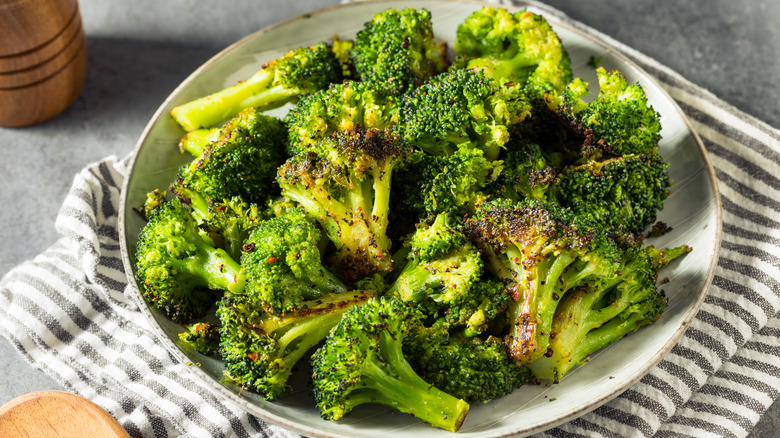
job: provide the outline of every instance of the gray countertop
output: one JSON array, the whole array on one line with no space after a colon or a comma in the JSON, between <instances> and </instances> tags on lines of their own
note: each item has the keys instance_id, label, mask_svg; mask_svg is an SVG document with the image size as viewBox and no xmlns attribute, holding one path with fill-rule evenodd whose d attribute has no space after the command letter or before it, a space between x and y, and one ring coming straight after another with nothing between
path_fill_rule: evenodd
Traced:
<instances>
[{"instance_id":1,"label":"gray countertop","mask_svg":"<svg viewBox=\"0 0 780 438\"><path fill-rule=\"evenodd\" d=\"M0 129L0 143L5 151L0 170L9 184L1 193L0 227L0 275L49 247L58 237L54 227L55 217L75 174L87 164L109 155L123 157L131 152L144 127L162 100L198 66L229 44L258 29L305 12L336 4L338 0L280 1L234 0L229 3L212 0L189 1L184 0L79 0L88 41L89 69L84 91L70 109L52 121L24 129ZM780 127L780 88L776 86L780 73L780 2L773 0L696 0L692 1L636 0L629 2L617 0L547 0L548 4L656 59L741 110L776 127ZM17 396L34 391L63 388L30 365L4 338L0 341L0 405ZM750 437L771 437L780 429L780 401L772 407L752 433Z\"/></svg>"}]
</instances>

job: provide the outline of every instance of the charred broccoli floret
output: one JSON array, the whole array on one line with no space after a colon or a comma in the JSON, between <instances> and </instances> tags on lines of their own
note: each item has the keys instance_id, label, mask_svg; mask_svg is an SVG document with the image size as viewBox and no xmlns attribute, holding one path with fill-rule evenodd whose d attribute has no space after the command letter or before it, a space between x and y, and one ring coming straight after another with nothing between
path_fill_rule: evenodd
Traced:
<instances>
[{"instance_id":1,"label":"charred broccoli floret","mask_svg":"<svg viewBox=\"0 0 780 438\"><path fill-rule=\"evenodd\" d=\"M447 66L445 45L434 40L433 29L430 12L424 9L387 9L375 15L357 34L351 53L359 80L366 82L371 82L373 86L397 96L417 87L431 77L445 70Z\"/></svg>"},{"instance_id":2,"label":"charred broccoli floret","mask_svg":"<svg viewBox=\"0 0 780 438\"><path fill-rule=\"evenodd\" d=\"M253 296L253 301L261 305L266 312L275 315L284 313L297 308L305 301L319 298L328 294L347 292L347 288L337 277L322 265L320 249L321 234L317 225L308 219L305 212L299 209L294 209L281 216L269 219L259 224L252 232L243 245L244 252L241 259L242 271L246 279L246 285L243 294Z\"/></svg>"},{"instance_id":3,"label":"charred broccoli floret","mask_svg":"<svg viewBox=\"0 0 780 438\"><path fill-rule=\"evenodd\" d=\"M395 168L410 152L410 147L396 136L387 131L372 130L367 132L353 130L339 133L318 148L324 151L322 156L312 152L297 155L288 160L278 171L277 181L281 187L283 196L298 203L314 218L320 222L326 234L335 245L337 252L334 261L338 275L349 284L376 271L390 272L393 264L390 252L391 242L387 235L389 204L392 174Z\"/></svg>"},{"instance_id":4,"label":"charred broccoli floret","mask_svg":"<svg viewBox=\"0 0 780 438\"><path fill-rule=\"evenodd\" d=\"M157 208L141 231L136 252L136 276L143 296L149 303L175 322L186 322L205 314L216 300L218 295L211 290L225 290L231 286L240 287L240 265L223 250L216 248L201 237L197 224L185 205L177 197Z\"/></svg>"},{"instance_id":5,"label":"charred broccoli floret","mask_svg":"<svg viewBox=\"0 0 780 438\"><path fill-rule=\"evenodd\" d=\"M505 340L511 358L518 364L527 364L547 353L553 316L560 301L570 291L580 286L618 276L621 256L620 248L599 228L558 205L537 200L527 200L517 203L507 199L497 199L485 203L477 214L464 222L464 232L481 250L493 272L506 282L513 300L507 311L511 329Z\"/></svg>"},{"instance_id":6,"label":"charred broccoli floret","mask_svg":"<svg viewBox=\"0 0 780 438\"><path fill-rule=\"evenodd\" d=\"M217 313L222 325L220 329L220 347L228 378L237 385L260 393L268 400L279 398L287 391L287 383L293 368L311 348L320 343L348 309L358 306L374 295L371 291L354 291L327 295L318 299L303 302L295 309L280 315L270 315L249 295L227 293L219 303Z\"/></svg>"},{"instance_id":7,"label":"charred broccoli floret","mask_svg":"<svg viewBox=\"0 0 780 438\"><path fill-rule=\"evenodd\" d=\"M525 10L513 14L504 9L498 8L486 7L472 13L457 29L454 49L460 56L453 66L457 68L477 68L483 70L486 75L502 82L511 81L522 85L533 95L541 98L544 93L555 90L560 91L570 82L572 75L570 58L557 35L546 20L541 16Z\"/></svg>"},{"instance_id":8,"label":"charred broccoli floret","mask_svg":"<svg viewBox=\"0 0 780 438\"><path fill-rule=\"evenodd\" d=\"M594 283L574 291L563 297L556 311L551 328L551 338L547 354L531 363L530 368L536 377L556 382L575 366L587 361L587 357L596 351L657 320L666 307L667 301L663 291L656 288L657 273L659 269L677 257L691 250L684 245L669 252L632 247L624 253L619 276Z\"/></svg>"},{"instance_id":9,"label":"charred broccoli floret","mask_svg":"<svg viewBox=\"0 0 780 438\"><path fill-rule=\"evenodd\" d=\"M370 300L349 310L328 336L323 346L316 350L312 357L312 384L314 397L322 417L327 420L339 420L357 406L368 403L382 404L410 414L430 424L453 432L458 430L468 412L469 406L466 402L441 391L424 380L412 369L403 352L403 347L409 334L417 329L420 322L420 314L397 299L378 298Z\"/></svg>"},{"instance_id":10,"label":"charred broccoli floret","mask_svg":"<svg viewBox=\"0 0 780 438\"><path fill-rule=\"evenodd\" d=\"M289 149L292 154L299 154L316 149L319 143L336 132L352 130L356 128L366 130L387 128L397 123L399 107L397 98L382 92L373 83L348 81L317 92L303 98L290 111L285 118L289 134Z\"/></svg>"},{"instance_id":11,"label":"charred broccoli floret","mask_svg":"<svg viewBox=\"0 0 780 438\"><path fill-rule=\"evenodd\" d=\"M267 63L250 78L235 85L209 95L175 107L171 112L174 119L187 131L212 127L226 121L245 109L254 107L261 111L275 108L295 100L301 96L325 88L330 84L340 82L342 77L342 68L328 45L323 42L313 46L294 49L283 56Z\"/></svg>"},{"instance_id":12,"label":"charred broccoli floret","mask_svg":"<svg viewBox=\"0 0 780 438\"><path fill-rule=\"evenodd\" d=\"M456 151L459 145L470 143L475 147L483 150L488 161L497 159L501 148L508 142L512 127L518 124L529 114L530 106L521 88L511 83L505 83L489 78L480 71L462 69L444 73L434 77L402 98L400 118L397 131L409 142L431 155L450 155Z\"/></svg>"},{"instance_id":13,"label":"charred broccoli floret","mask_svg":"<svg viewBox=\"0 0 780 438\"><path fill-rule=\"evenodd\" d=\"M608 72L601 66L597 70L599 92L594 101L587 103L581 99L588 94L588 84L579 78L569 83L563 91L550 93L545 96L548 106L570 130L583 139L582 154L591 159L599 159L603 156L620 156L632 154L646 154L655 150L661 137L660 115L648 102L645 92L640 84L629 84L621 73L617 71Z\"/></svg>"},{"instance_id":14,"label":"charred broccoli floret","mask_svg":"<svg viewBox=\"0 0 780 438\"><path fill-rule=\"evenodd\" d=\"M547 155L538 145L530 143L520 143L509 147L504 157L501 172L487 190L491 195L518 201L525 199L548 199L551 188L557 181L556 169L550 164L550 160Z\"/></svg>"},{"instance_id":15,"label":"charred broccoli floret","mask_svg":"<svg viewBox=\"0 0 780 438\"><path fill-rule=\"evenodd\" d=\"M207 322L200 322L186 326L186 331L179 334L180 343L185 346L205 355L214 355L219 353L220 336L219 335L219 327Z\"/></svg>"}]
</instances>

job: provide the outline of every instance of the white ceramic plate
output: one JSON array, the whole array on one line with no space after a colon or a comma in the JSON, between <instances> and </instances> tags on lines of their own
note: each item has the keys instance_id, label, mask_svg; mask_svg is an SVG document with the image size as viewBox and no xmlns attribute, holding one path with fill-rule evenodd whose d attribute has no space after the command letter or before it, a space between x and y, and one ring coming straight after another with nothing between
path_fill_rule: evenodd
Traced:
<instances>
[{"instance_id":1,"label":"white ceramic plate","mask_svg":"<svg viewBox=\"0 0 780 438\"><path fill-rule=\"evenodd\" d=\"M650 103L661 113L663 127L660 151L671 164L671 177L675 184L659 218L673 227L673 231L649 243L661 247L687 243L693 247L693 252L664 270L661 275L670 281L663 286L669 298L669 307L660 320L600 352L588 363L572 371L557 385L528 385L497 401L473 406L458 435L472 437L519 436L541 431L584 414L620 394L647 373L675 344L700 307L712 278L720 236L720 202L712 167L701 142L671 98L644 73L610 48L550 19L572 58L574 74L590 82L592 91L597 89L595 72L587 63L591 56L602 57L602 65L608 69L618 69L632 82L638 81L646 88ZM123 257L129 282L134 285L132 256L142 222L131 209L143 204L147 192L156 188L166 189L178 169L188 158L180 154L176 146L183 132L168 114L174 106L223 88L249 77L264 63L296 47L328 41L336 34L350 39L375 13L390 7L424 7L432 12L436 36L452 44L458 24L483 4L428 0L424 1L386 1L330 8L287 21L253 34L229 47L198 69L166 99L149 123L136 148L129 175L125 182L120 213ZM444 436L450 433L427 426L410 416L377 406L360 407L338 423L321 420L307 389L307 373L303 369L292 378L293 392L276 402L268 402L256 395L225 383L223 379L223 364L218 360L182 350L177 345L178 333L183 329L148 307L138 293L138 303L164 344L183 362L197 362L202 366L189 368L216 392L257 416L310 436L342 437L347 436ZM280 108L271 113L282 117L287 108Z\"/></svg>"}]
</instances>

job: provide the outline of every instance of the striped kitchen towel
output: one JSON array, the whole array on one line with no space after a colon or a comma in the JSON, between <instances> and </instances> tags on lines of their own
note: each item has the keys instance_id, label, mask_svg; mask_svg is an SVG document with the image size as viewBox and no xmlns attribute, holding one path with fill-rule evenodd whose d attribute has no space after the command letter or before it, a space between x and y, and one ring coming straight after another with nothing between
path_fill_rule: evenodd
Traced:
<instances>
[{"instance_id":1,"label":"striped kitchen towel","mask_svg":"<svg viewBox=\"0 0 780 438\"><path fill-rule=\"evenodd\" d=\"M779 395L780 379L780 219L780 131L734 109L653 60L543 5L535 5L556 19L612 46L651 74L680 105L705 143L713 161L721 190L724 215L722 248L711 289L695 321L672 351L640 381L617 398L591 412L540 435L563 436L745 436ZM249 436L282 437L297 435L247 414L206 388L158 342L127 288L119 247L118 210L120 190L128 161L111 157L86 167L77 177L55 223L62 238L41 255L11 271L0 283L0 331L28 361L54 378L68 390L92 400L116 417L132 436Z\"/></svg>"}]
</instances>

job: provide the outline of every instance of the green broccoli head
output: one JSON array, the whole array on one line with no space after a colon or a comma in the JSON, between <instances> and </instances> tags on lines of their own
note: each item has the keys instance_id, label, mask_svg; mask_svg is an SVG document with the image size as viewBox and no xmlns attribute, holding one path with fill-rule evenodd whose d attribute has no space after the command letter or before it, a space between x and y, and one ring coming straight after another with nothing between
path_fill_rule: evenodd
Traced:
<instances>
[{"instance_id":1,"label":"green broccoli head","mask_svg":"<svg viewBox=\"0 0 780 438\"><path fill-rule=\"evenodd\" d=\"M404 347L404 352L410 359L410 364L427 382L449 394L471 403L487 402L505 396L530 381L532 376L528 367L518 367L509 359L506 347L500 338L490 337L483 339L450 334L438 325L424 327L413 335Z\"/></svg>"},{"instance_id":2,"label":"green broccoli head","mask_svg":"<svg viewBox=\"0 0 780 438\"><path fill-rule=\"evenodd\" d=\"M259 224L252 232L243 246L244 253L241 259L242 271L247 281L243 293L252 296L254 301L260 304L265 311L273 315L282 314L300 306L302 302L318 298L328 294L346 292L347 288L337 277L323 266L319 247L321 236L318 226L309 220L304 211L296 208L279 217L271 218Z\"/></svg>"},{"instance_id":3,"label":"green broccoli head","mask_svg":"<svg viewBox=\"0 0 780 438\"><path fill-rule=\"evenodd\" d=\"M240 282L240 266L223 250L214 247L201 237L196 222L184 204L177 197L156 209L140 232L135 261L136 275L142 294L149 304L162 312L174 322L185 322L204 315L217 298L217 294L211 290L224 290Z\"/></svg>"},{"instance_id":4,"label":"green broccoli head","mask_svg":"<svg viewBox=\"0 0 780 438\"><path fill-rule=\"evenodd\" d=\"M277 399L287 392L289 378L295 366L311 348L320 343L340 320L347 310L363 303L374 295L371 291L351 291L326 295L321 298L302 302L298 307L281 315L274 316L266 313L261 305L248 295L226 294L218 304L217 315L221 321L220 336L220 348L225 365L227 377L236 385L258 392L268 400Z\"/></svg>"},{"instance_id":5,"label":"green broccoli head","mask_svg":"<svg viewBox=\"0 0 780 438\"><path fill-rule=\"evenodd\" d=\"M445 70L447 66L445 44L434 41L433 28L430 12L424 9L387 9L375 15L357 34L351 53L357 74L361 81L368 82L390 94L398 96L418 86L431 77Z\"/></svg>"},{"instance_id":6,"label":"green broccoli head","mask_svg":"<svg viewBox=\"0 0 780 438\"><path fill-rule=\"evenodd\" d=\"M600 66L597 70L599 93L591 103L586 103L581 99L588 94L587 83L579 79L574 79L561 93L550 93L545 96L549 108L555 112L564 124L583 139L582 154L590 159L599 159L603 156L619 156L633 154L646 154L655 150L661 137L660 115L648 102L644 89L638 84L629 84L621 73L617 71L608 72Z\"/></svg>"},{"instance_id":7,"label":"green broccoli head","mask_svg":"<svg viewBox=\"0 0 780 438\"><path fill-rule=\"evenodd\" d=\"M502 8L484 7L471 15L458 27L454 49L460 56L454 66L462 68L477 68L483 70L490 77L504 82L511 81L522 85L540 98L544 93L555 90L561 91L570 80L572 75L570 59L559 38L547 21L541 16L525 10L513 14Z\"/></svg>"},{"instance_id":8,"label":"green broccoli head","mask_svg":"<svg viewBox=\"0 0 780 438\"><path fill-rule=\"evenodd\" d=\"M201 231L206 233L208 237L216 247L224 249L234 260L239 260L242 256L244 243L253 229L266 219L266 212L254 204L250 204L239 197L232 198L213 203L209 206L206 216L202 218L200 226Z\"/></svg>"},{"instance_id":9,"label":"green broccoli head","mask_svg":"<svg viewBox=\"0 0 780 438\"><path fill-rule=\"evenodd\" d=\"M561 204L590 219L611 229L624 229L631 233L637 234L655 221L657 213L663 206L663 201L667 198L671 184L668 173L669 164L656 152L652 151L647 154L622 156L617 158L608 158L602 161L589 161L582 165L565 167L559 172L558 179L553 189L555 195Z\"/></svg>"},{"instance_id":10,"label":"green broccoli head","mask_svg":"<svg viewBox=\"0 0 780 438\"><path fill-rule=\"evenodd\" d=\"M261 114L256 109L247 109L234 118L222 128L219 139L208 146L198 158L181 168L176 179L171 185L171 191L186 202L191 204L200 220L207 216L211 204L232 199L237 196L250 203L264 203L268 198L278 195L278 188L274 183L274 177L278 166L285 161L286 128L283 122L277 118Z\"/></svg>"},{"instance_id":11,"label":"green broccoli head","mask_svg":"<svg viewBox=\"0 0 780 438\"><path fill-rule=\"evenodd\" d=\"M339 420L357 406L368 403L387 405L435 426L454 432L459 428L468 412L469 404L430 385L413 370L403 352L403 347L409 334L419 329L421 315L397 299L375 298L349 310L328 336L323 346L316 350L312 357L312 385L314 397L322 417L327 420Z\"/></svg>"},{"instance_id":12,"label":"green broccoli head","mask_svg":"<svg viewBox=\"0 0 780 438\"><path fill-rule=\"evenodd\" d=\"M370 130L366 132L353 130L337 133L318 147L323 156L312 152L293 156L278 170L277 181L281 187L283 196L296 202L321 224L326 234L337 248L334 262L338 275L347 282L351 283L376 271L389 272L394 267L390 253L391 241L387 235L391 182L393 170L411 151L411 147L389 131Z\"/></svg>"},{"instance_id":13,"label":"green broccoli head","mask_svg":"<svg viewBox=\"0 0 780 438\"><path fill-rule=\"evenodd\" d=\"M301 96L326 88L332 83L339 83L342 79L342 66L327 44L320 43L309 47L302 47L292 50L281 57L267 63L250 78L235 85L209 95L175 107L171 112L174 119L188 132L203 128L211 128L233 117L246 108L256 108L260 111L272 109L297 100Z\"/></svg>"},{"instance_id":14,"label":"green broccoli head","mask_svg":"<svg viewBox=\"0 0 780 438\"><path fill-rule=\"evenodd\" d=\"M302 98L288 113L285 120L288 127L289 149L292 154L299 154L316 149L319 143L336 132L358 129L366 130L387 128L397 123L399 106L398 99L381 91L373 83L348 81L340 84L335 84L327 88Z\"/></svg>"},{"instance_id":15,"label":"green broccoli head","mask_svg":"<svg viewBox=\"0 0 780 438\"><path fill-rule=\"evenodd\" d=\"M560 300L569 291L589 282L619 276L620 249L601 228L555 204L538 200L527 200L517 203L507 199L496 199L485 203L477 214L464 222L464 233L482 250L492 271L507 284L512 300L507 311L511 328L506 340L511 358L519 364L527 364L545 354L549 343L551 321Z\"/></svg>"},{"instance_id":16,"label":"green broccoli head","mask_svg":"<svg viewBox=\"0 0 780 438\"><path fill-rule=\"evenodd\" d=\"M409 142L431 155L450 155L456 151L459 145L470 143L475 147L484 150L486 159L495 160L501 149L509 140L512 128L517 125L529 114L530 106L523 90L518 86L489 78L480 71L469 69L461 69L440 74L402 97L400 120L396 130Z\"/></svg>"},{"instance_id":17,"label":"green broccoli head","mask_svg":"<svg viewBox=\"0 0 780 438\"><path fill-rule=\"evenodd\" d=\"M186 347L205 355L215 355L219 353L220 336L219 335L219 327L207 322L198 322L185 327L185 331L179 334L180 344Z\"/></svg>"},{"instance_id":18,"label":"green broccoli head","mask_svg":"<svg viewBox=\"0 0 780 438\"><path fill-rule=\"evenodd\" d=\"M548 199L551 186L555 184L557 180L556 170L550 163L550 159L536 143L518 143L509 148L503 159L503 164L501 172L487 191L492 195L519 201L523 199Z\"/></svg>"}]
</instances>

